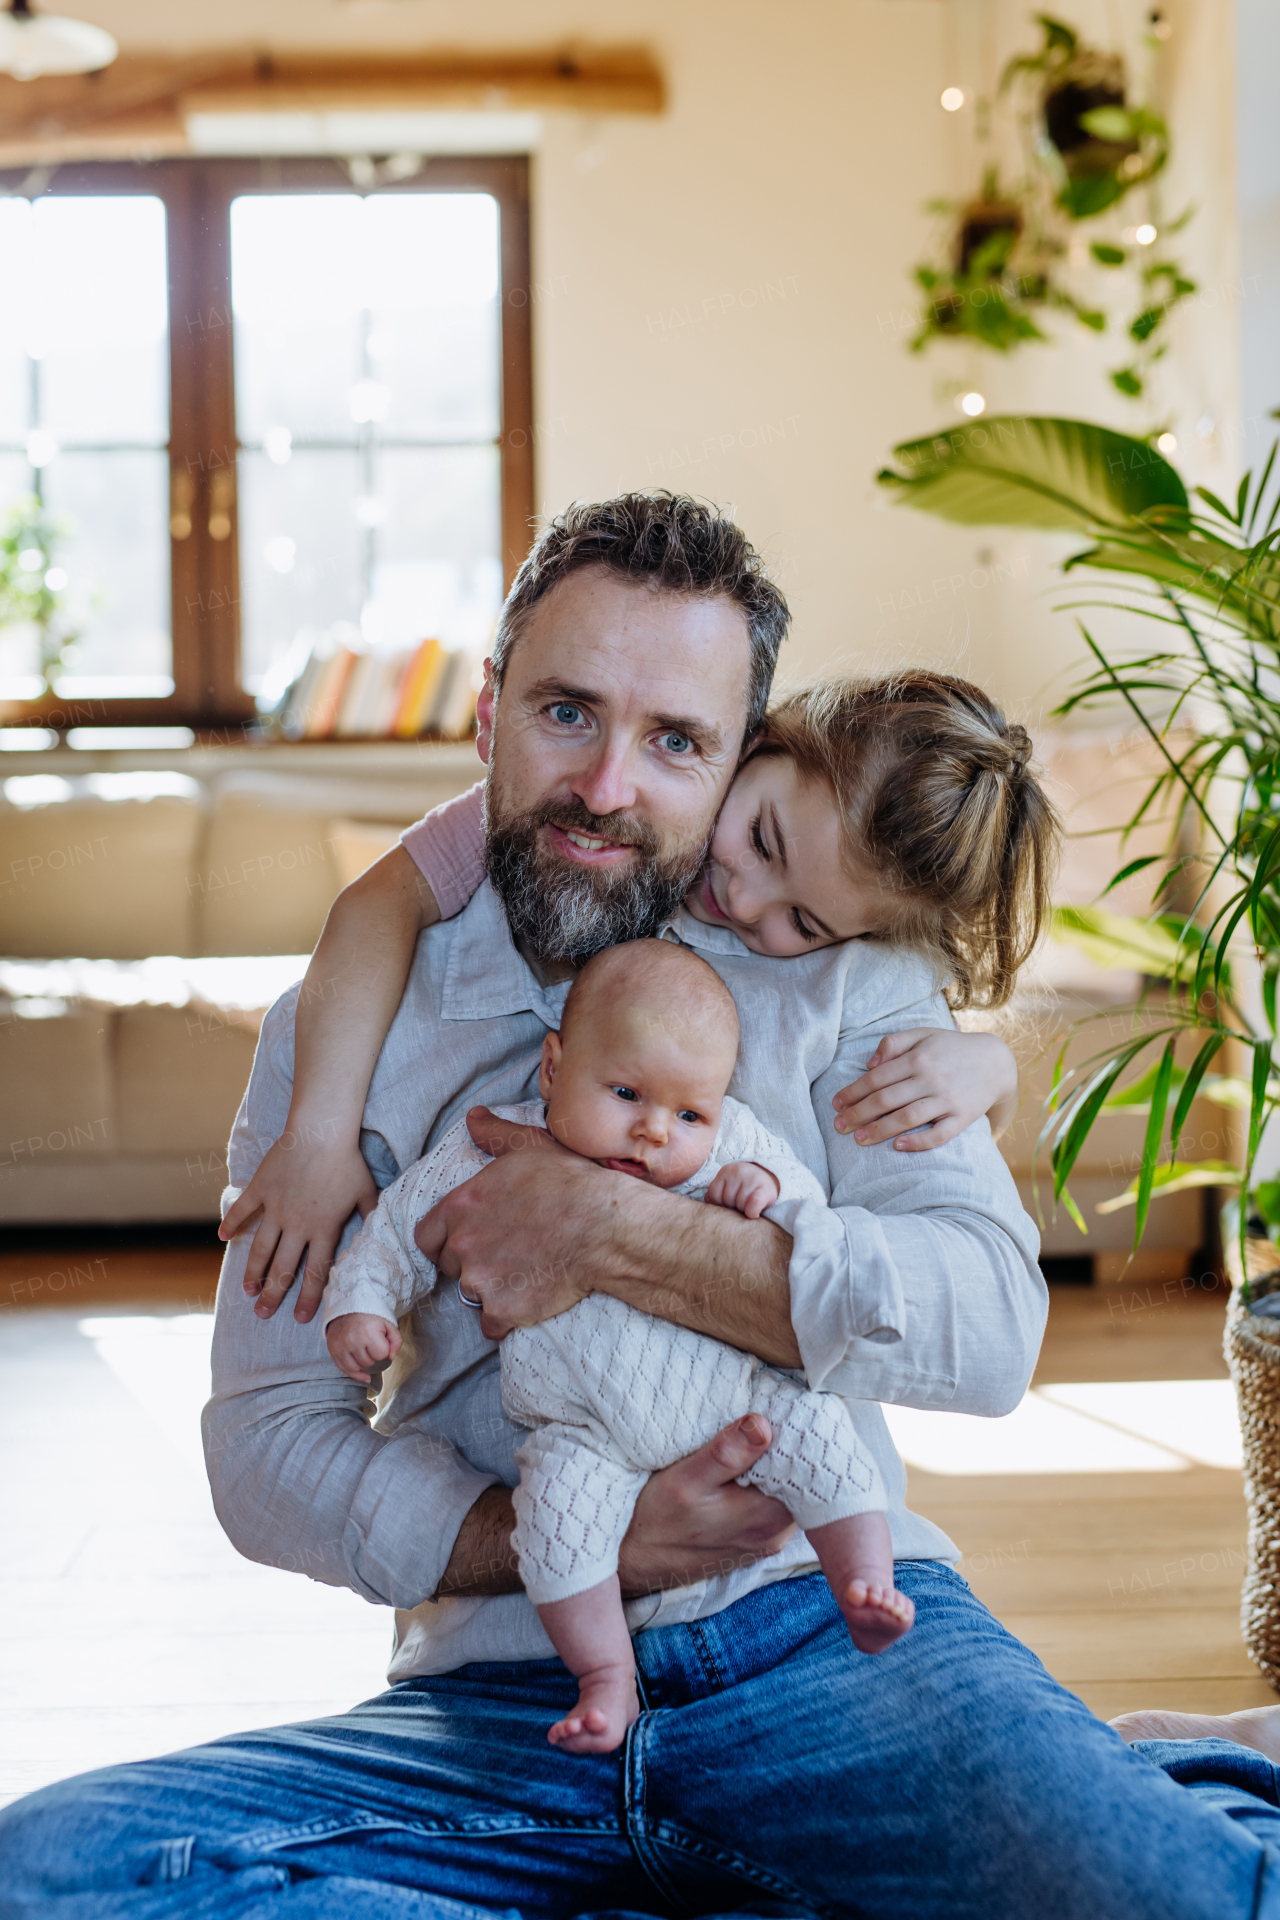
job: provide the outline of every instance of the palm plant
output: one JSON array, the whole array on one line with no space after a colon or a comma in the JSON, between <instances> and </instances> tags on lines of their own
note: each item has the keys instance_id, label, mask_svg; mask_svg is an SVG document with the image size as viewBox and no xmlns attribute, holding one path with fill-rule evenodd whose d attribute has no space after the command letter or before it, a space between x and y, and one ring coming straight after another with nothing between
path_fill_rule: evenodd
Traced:
<instances>
[{"instance_id":1,"label":"palm plant","mask_svg":"<svg viewBox=\"0 0 1280 1920\"><path fill-rule=\"evenodd\" d=\"M1146 922L1132 922L1099 908L1058 910L1055 931L1112 965L1132 966L1169 984L1158 1015L1074 1067L1060 1054L1040 1142L1051 1154L1054 1192L1084 1228L1066 1185L1089 1132L1105 1109L1146 1107L1148 1118L1140 1169L1127 1198L1135 1207L1135 1248L1141 1239L1153 1195L1193 1185L1240 1184L1264 1219L1280 1224L1280 1182L1251 1183L1264 1126L1280 1105L1280 1062L1273 1066L1280 973L1280 479L1274 445L1259 478L1245 474L1232 505L1200 487L1192 500L1175 469L1148 443L1086 423L1045 418L997 418L896 447L897 466L879 478L904 501L954 522L1058 529L1083 534L1089 543L1064 562L1066 572L1085 567L1125 583L1124 597L1082 603L1125 608L1156 626L1150 645L1117 656L1079 622L1093 662L1057 713L1122 702L1158 749L1160 769L1132 814L1124 833L1160 817L1173 819L1167 850L1127 861L1104 891L1153 866L1155 911ZM1176 1149L1196 1097L1205 1094L1248 1111L1243 1164L1179 1162ZM1209 1074L1238 1048L1247 1064L1243 1076ZM1242 1250L1248 1207L1239 1208Z\"/></svg>"}]
</instances>

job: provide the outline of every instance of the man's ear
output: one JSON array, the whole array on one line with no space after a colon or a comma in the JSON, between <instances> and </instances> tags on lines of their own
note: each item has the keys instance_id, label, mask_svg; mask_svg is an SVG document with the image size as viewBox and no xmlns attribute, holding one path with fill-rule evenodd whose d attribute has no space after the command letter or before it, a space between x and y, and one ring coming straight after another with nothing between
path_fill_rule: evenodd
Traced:
<instances>
[{"instance_id":1,"label":"man's ear","mask_svg":"<svg viewBox=\"0 0 1280 1920\"><path fill-rule=\"evenodd\" d=\"M495 695L492 660L487 658L484 662L484 686L477 699L477 730L476 743L479 756L484 763L488 764L491 750Z\"/></svg>"},{"instance_id":2,"label":"man's ear","mask_svg":"<svg viewBox=\"0 0 1280 1920\"><path fill-rule=\"evenodd\" d=\"M560 1035L555 1032L549 1032L544 1039L538 1082L540 1096L544 1101L550 1099L555 1072L559 1066L563 1050Z\"/></svg>"}]
</instances>

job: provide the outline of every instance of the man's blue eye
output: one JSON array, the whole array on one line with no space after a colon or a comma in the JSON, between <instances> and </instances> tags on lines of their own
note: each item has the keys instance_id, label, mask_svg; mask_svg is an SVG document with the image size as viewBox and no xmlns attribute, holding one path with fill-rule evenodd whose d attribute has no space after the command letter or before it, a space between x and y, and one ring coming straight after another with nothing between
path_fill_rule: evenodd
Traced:
<instances>
[{"instance_id":1,"label":"man's blue eye","mask_svg":"<svg viewBox=\"0 0 1280 1920\"><path fill-rule=\"evenodd\" d=\"M665 750L678 754L683 754L689 751L692 745L689 737L675 731L668 731L661 736L661 743Z\"/></svg>"},{"instance_id":2,"label":"man's blue eye","mask_svg":"<svg viewBox=\"0 0 1280 1920\"><path fill-rule=\"evenodd\" d=\"M553 717L560 723L566 725L575 725L582 719L582 709L570 703L561 702L552 707Z\"/></svg>"},{"instance_id":3,"label":"man's blue eye","mask_svg":"<svg viewBox=\"0 0 1280 1920\"><path fill-rule=\"evenodd\" d=\"M633 1090L624 1086L615 1086L612 1090L618 1097L626 1101L635 1102L638 1100L638 1094Z\"/></svg>"}]
</instances>

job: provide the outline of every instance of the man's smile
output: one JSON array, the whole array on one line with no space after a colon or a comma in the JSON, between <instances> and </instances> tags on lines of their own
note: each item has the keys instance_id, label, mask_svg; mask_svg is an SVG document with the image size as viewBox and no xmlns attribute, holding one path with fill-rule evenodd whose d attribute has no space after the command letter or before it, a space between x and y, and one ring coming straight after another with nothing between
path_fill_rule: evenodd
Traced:
<instances>
[{"instance_id":1,"label":"man's smile","mask_svg":"<svg viewBox=\"0 0 1280 1920\"><path fill-rule=\"evenodd\" d=\"M545 829L556 851L573 861L589 865L618 864L635 853L634 843L620 842L588 833L580 829L563 828L552 822L546 822Z\"/></svg>"}]
</instances>

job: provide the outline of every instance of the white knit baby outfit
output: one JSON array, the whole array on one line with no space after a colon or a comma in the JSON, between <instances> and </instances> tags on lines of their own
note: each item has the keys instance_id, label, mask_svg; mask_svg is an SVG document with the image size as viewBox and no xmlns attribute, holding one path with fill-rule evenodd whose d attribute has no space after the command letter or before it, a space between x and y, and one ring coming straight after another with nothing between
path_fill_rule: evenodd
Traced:
<instances>
[{"instance_id":1,"label":"white knit baby outfit","mask_svg":"<svg viewBox=\"0 0 1280 1920\"><path fill-rule=\"evenodd\" d=\"M730 1422L752 1411L765 1415L774 1431L771 1447L741 1479L780 1500L803 1530L887 1506L885 1488L842 1400L717 1341L595 1293L551 1321L512 1331L500 1344L502 1400L511 1418L532 1431L516 1455L520 1468L514 1539L523 1585L537 1606L595 1587L618 1569L618 1549L648 1474L691 1454ZM343 1314L364 1311L395 1322L435 1286L436 1271L414 1244L414 1227L438 1200L489 1162L461 1122L389 1188L333 1270L323 1303L323 1325ZM810 1171L739 1102L727 1098L712 1154L694 1176L671 1191L700 1200L722 1166L744 1160L764 1166L779 1179L781 1199L826 1198ZM540 1128L544 1107L538 1102L493 1109L503 1119Z\"/></svg>"}]
</instances>

